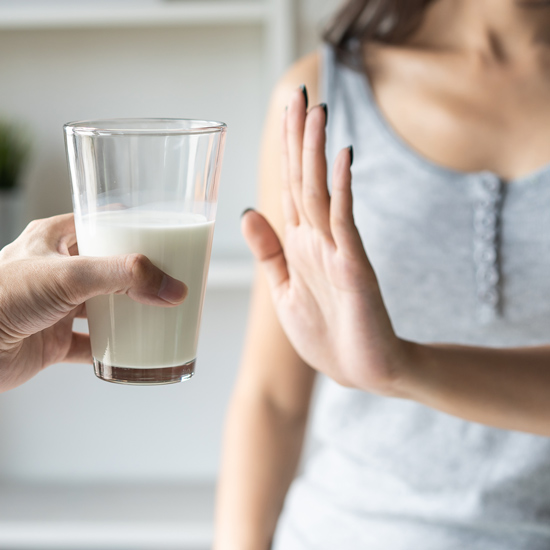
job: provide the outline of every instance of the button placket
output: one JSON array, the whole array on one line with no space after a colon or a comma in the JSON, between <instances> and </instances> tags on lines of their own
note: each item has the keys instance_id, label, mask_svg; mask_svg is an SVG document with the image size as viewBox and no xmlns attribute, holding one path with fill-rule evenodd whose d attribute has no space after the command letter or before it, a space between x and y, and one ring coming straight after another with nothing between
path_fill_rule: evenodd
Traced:
<instances>
[{"instance_id":1,"label":"button placket","mask_svg":"<svg viewBox=\"0 0 550 550\"><path fill-rule=\"evenodd\" d=\"M473 219L474 239L474 252L475 274L479 312L482 320L489 321L498 315L501 303L501 293L500 284L501 280L499 260L499 234L500 216L502 200L503 184L499 178L493 174L483 174L476 191L477 196L474 205Z\"/></svg>"}]
</instances>

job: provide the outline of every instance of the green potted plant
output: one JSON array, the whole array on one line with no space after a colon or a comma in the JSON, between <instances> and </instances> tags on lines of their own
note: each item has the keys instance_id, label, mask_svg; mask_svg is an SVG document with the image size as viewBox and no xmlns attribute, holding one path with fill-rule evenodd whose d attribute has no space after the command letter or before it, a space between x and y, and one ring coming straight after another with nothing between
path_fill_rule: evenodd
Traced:
<instances>
[{"instance_id":1,"label":"green potted plant","mask_svg":"<svg viewBox=\"0 0 550 550\"><path fill-rule=\"evenodd\" d=\"M0 248L12 241L18 234L22 228L22 210L23 196L21 186L21 175L29 156L30 146L29 140L21 126L15 123L0 120Z\"/></svg>"}]
</instances>

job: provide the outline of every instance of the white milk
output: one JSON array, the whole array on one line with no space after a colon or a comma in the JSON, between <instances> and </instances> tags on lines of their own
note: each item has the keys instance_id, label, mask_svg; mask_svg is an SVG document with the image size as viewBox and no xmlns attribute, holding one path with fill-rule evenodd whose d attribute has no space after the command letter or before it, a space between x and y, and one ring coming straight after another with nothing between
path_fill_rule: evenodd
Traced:
<instances>
[{"instance_id":1,"label":"white milk","mask_svg":"<svg viewBox=\"0 0 550 550\"><path fill-rule=\"evenodd\" d=\"M212 242L214 222L208 222L204 216L195 214L182 214L164 211L121 210L101 213L77 220L77 237L80 256L106 256L131 253L142 253L163 271L185 283L189 290L184 303L176 307L166 308L140 304L123 295L100 296L88 300L86 304L93 354L95 358L110 366L145 368L180 366L195 359L202 306Z\"/></svg>"}]
</instances>

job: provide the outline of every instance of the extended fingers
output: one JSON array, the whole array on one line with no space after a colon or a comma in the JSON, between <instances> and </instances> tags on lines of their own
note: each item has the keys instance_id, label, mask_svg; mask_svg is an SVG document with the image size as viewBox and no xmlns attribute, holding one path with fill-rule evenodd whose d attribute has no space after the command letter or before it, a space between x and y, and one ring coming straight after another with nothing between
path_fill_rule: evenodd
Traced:
<instances>
[{"instance_id":1,"label":"extended fingers","mask_svg":"<svg viewBox=\"0 0 550 550\"><path fill-rule=\"evenodd\" d=\"M353 149L351 146L342 150L337 156L333 170L332 190L330 212L330 226L333 238L336 246L348 255L353 256L364 251L360 236L354 222L353 213L353 203L351 187L351 183L352 177L350 168L353 161Z\"/></svg>"},{"instance_id":2,"label":"extended fingers","mask_svg":"<svg viewBox=\"0 0 550 550\"><path fill-rule=\"evenodd\" d=\"M322 104L313 108L307 114L307 94L304 85L293 93L288 109L283 118L283 202L287 219L291 224L307 223L330 236L329 211L330 198L327 188L327 167L325 154L327 111L326 105Z\"/></svg>"},{"instance_id":3,"label":"extended fingers","mask_svg":"<svg viewBox=\"0 0 550 550\"><path fill-rule=\"evenodd\" d=\"M303 146L303 171L302 190L303 206L306 217L313 226L326 234L330 234L329 217L329 209L330 199L327 187L327 165L325 151L325 145L326 141L325 128L327 117L327 106L322 104L311 109L307 116L305 126Z\"/></svg>"},{"instance_id":4,"label":"extended fingers","mask_svg":"<svg viewBox=\"0 0 550 550\"><path fill-rule=\"evenodd\" d=\"M301 219L304 215L302 200L302 155L306 113L308 104L306 86L302 86L292 94L287 111L286 124L286 143L288 163L288 180L293 202L299 219Z\"/></svg>"},{"instance_id":5,"label":"extended fingers","mask_svg":"<svg viewBox=\"0 0 550 550\"><path fill-rule=\"evenodd\" d=\"M285 110L283 114L281 128L281 170L282 192L282 199L283 213L287 223L294 225L298 225L299 221L298 214L294 202L290 185L289 166L289 156L287 138L287 118L288 110Z\"/></svg>"}]
</instances>

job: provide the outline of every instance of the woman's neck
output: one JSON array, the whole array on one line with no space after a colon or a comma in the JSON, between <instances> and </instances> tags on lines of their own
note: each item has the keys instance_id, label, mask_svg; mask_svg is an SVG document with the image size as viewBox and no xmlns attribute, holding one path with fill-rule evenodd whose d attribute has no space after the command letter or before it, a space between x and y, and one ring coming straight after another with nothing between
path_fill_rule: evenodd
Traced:
<instances>
[{"instance_id":1,"label":"woman's neck","mask_svg":"<svg viewBox=\"0 0 550 550\"><path fill-rule=\"evenodd\" d=\"M505 62L537 50L542 46L550 46L550 1L528 0L524 1L514 0L437 0L428 7L422 24L410 39L409 44L413 46L472 51L488 59Z\"/></svg>"}]
</instances>

